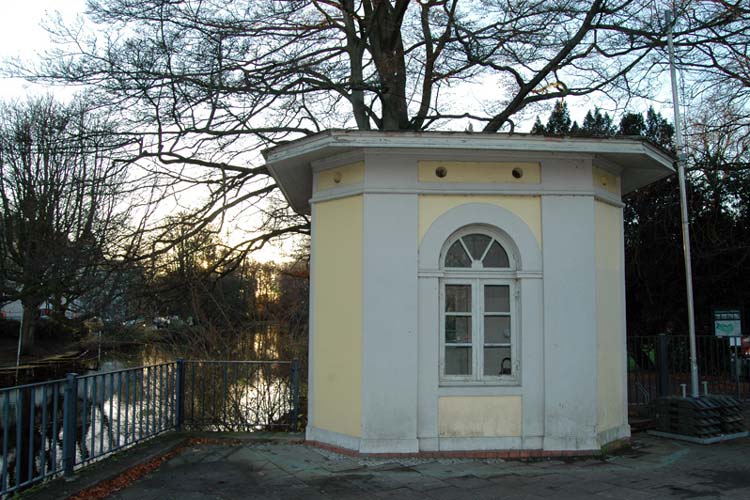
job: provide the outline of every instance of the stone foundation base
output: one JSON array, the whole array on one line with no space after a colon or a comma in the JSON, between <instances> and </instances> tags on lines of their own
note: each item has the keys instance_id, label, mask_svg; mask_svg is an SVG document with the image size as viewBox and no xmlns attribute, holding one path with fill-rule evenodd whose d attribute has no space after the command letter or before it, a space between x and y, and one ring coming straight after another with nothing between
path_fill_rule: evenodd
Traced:
<instances>
[{"instance_id":1,"label":"stone foundation base","mask_svg":"<svg viewBox=\"0 0 750 500\"><path fill-rule=\"evenodd\" d=\"M489 450L467 451L426 451L414 453L361 453L357 451L317 441L306 440L304 444L352 457L373 458L423 458L427 459L434 458L448 458L522 460L548 459L555 458L581 458L598 456L602 454L602 450ZM617 442L618 447L629 445L629 439L624 439Z\"/></svg>"}]
</instances>

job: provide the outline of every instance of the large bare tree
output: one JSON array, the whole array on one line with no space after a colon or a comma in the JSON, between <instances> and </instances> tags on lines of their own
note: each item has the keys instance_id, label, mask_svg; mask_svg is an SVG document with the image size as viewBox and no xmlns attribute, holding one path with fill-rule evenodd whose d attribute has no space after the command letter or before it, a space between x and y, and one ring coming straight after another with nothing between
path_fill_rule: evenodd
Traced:
<instances>
[{"instance_id":1,"label":"large bare tree","mask_svg":"<svg viewBox=\"0 0 750 500\"><path fill-rule=\"evenodd\" d=\"M568 96L607 95L623 109L631 96L650 96L664 68L666 37L662 3L648 0L88 0L87 21L75 26L58 24L53 29L61 44L31 76L60 82L86 85L108 105L122 110L122 122L145 137L134 157L151 161L142 177L161 190L152 190L144 203L175 196L188 186L201 186L201 203L193 201L196 233L235 210L251 206L263 214L255 231L237 245L248 251L283 233L308 231L308 221L271 202L276 190L257 154L258 149L334 127L355 127L362 130L425 130L429 128L464 127L469 119L485 132L512 131L518 118L539 103ZM678 24L673 28L679 57L685 68L711 69L716 78L741 79L745 70L750 11L746 1L676 2ZM169 245L169 228L158 224L150 226ZM480 96L460 92L468 84L483 87Z\"/></svg>"},{"instance_id":2,"label":"large bare tree","mask_svg":"<svg viewBox=\"0 0 750 500\"><path fill-rule=\"evenodd\" d=\"M115 236L122 228L127 211L118 206L125 187L126 164L115 162L112 156L123 144L121 136L101 117L77 101L66 106L46 97L1 105L0 110L0 265L0 303L19 299L23 306L22 337L24 351L33 347L35 326L41 304L49 299L61 309L92 287L99 287L106 276L105 261L114 251Z\"/></svg>"}]
</instances>

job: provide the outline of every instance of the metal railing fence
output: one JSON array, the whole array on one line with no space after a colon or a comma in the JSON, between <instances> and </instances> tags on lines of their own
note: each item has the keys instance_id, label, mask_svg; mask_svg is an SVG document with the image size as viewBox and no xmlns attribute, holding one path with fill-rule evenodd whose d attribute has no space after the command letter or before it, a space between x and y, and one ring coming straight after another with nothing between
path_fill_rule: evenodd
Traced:
<instances>
[{"instance_id":1,"label":"metal railing fence","mask_svg":"<svg viewBox=\"0 0 750 500\"><path fill-rule=\"evenodd\" d=\"M202 430L232 432L249 432L258 430L295 429L298 416L299 369L297 361L272 361L258 362L236 361L185 361L181 425L190 430Z\"/></svg>"},{"instance_id":2,"label":"metal railing fence","mask_svg":"<svg viewBox=\"0 0 750 500\"><path fill-rule=\"evenodd\" d=\"M2 439L2 453L0 465L0 499L48 478L62 474L72 476L75 470L112 453L167 431L177 429L217 431L252 431L264 429L288 429L296 432L299 413L299 361L179 361L85 375L70 374L64 379L0 389L0 435Z\"/></svg>"},{"instance_id":3,"label":"metal railing fence","mask_svg":"<svg viewBox=\"0 0 750 500\"><path fill-rule=\"evenodd\" d=\"M682 395L682 385L690 383L689 338L685 335L653 335L649 336L633 336L627 338L628 368L628 400L630 405L643 405L648 404L661 395ZM750 399L750 360L737 357L739 348L731 347L728 337L698 336L696 342L701 393L732 395L740 399Z\"/></svg>"},{"instance_id":4,"label":"metal railing fence","mask_svg":"<svg viewBox=\"0 0 750 500\"><path fill-rule=\"evenodd\" d=\"M172 362L135 368L92 374L73 378L75 398L75 409L71 407L70 415L76 414L75 449L75 465L82 465L176 427L175 396L178 362Z\"/></svg>"},{"instance_id":5,"label":"metal railing fence","mask_svg":"<svg viewBox=\"0 0 750 500\"><path fill-rule=\"evenodd\" d=\"M0 466L0 496L11 493L52 475L59 474L63 469L61 433L64 422L63 414L64 402L65 380L56 380L0 389L0 400L2 448L2 462Z\"/></svg>"}]
</instances>

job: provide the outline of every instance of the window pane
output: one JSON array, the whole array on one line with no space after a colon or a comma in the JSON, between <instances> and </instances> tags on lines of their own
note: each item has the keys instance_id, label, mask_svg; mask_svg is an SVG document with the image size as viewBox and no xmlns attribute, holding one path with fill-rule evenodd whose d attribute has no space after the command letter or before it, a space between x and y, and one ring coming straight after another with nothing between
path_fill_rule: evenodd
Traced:
<instances>
[{"instance_id":1,"label":"window pane","mask_svg":"<svg viewBox=\"0 0 750 500\"><path fill-rule=\"evenodd\" d=\"M446 312L471 312L471 285L445 285L445 308Z\"/></svg>"},{"instance_id":2,"label":"window pane","mask_svg":"<svg viewBox=\"0 0 750 500\"><path fill-rule=\"evenodd\" d=\"M510 306L509 285L487 285L484 287L485 305L485 312L510 312Z\"/></svg>"},{"instance_id":3,"label":"window pane","mask_svg":"<svg viewBox=\"0 0 750 500\"><path fill-rule=\"evenodd\" d=\"M462 238L473 259L477 260L481 259L491 239L489 236L478 234L472 234Z\"/></svg>"},{"instance_id":4,"label":"window pane","mask_svg":"<svg viewBox=\"0 0 750 500\"><path fill-rule=\"evenodd\" d=\"M484 341L486 344L499 343L511 343L511 324L510 317L506 316L485 316L484 321Z\"/></svg>"},{"instance_id":5,"label":"window pane","mask_svg":"<svg viewBox=\"0 0 750 500\"><path fill-rule=\"evenodd\" d=\"M471 347L446 347L445 356L445 375L471 375Z\"/></svg>"},{"instance_id":6,"label":"window pane","mask_svg":"<svg viewBox=\"0 0 750 500\"><path fill-rule=\"evenodd\" d=\"M510 347L484 347L484 375L489 376L510 375L512 368L511 350Z\"/></svg>"},{"instance_id":7,"label":"window pane","mask_svg":"<svg viewBox=\"0 0 750 500\"><path fill-rule=\"evenodd\" d=\"M446 343L471 343L471 316L445 316L445 339Z\"/></svg>"},{"instance_id":8,"label":"window pane","mask_svg":"<svg viewBox=\"0 0 750 500\"><path fill-rule=\"evenodd\" d=\"M507 253L501 245L496 241L493 242L483 261L483 266L489 268L506 268L510 267L509 260Z\"/></svg>"},{"instance_id":9,"label":"window pane","mask_svg":"<svg viewBox=\"0 0 750 500\"><path fill-rule=\"evenodd\" d=\"M447 253L445 259L445 267L463 268L471 266L471 261L459 240L452 244Z\"/></svg>"}]
</instances>

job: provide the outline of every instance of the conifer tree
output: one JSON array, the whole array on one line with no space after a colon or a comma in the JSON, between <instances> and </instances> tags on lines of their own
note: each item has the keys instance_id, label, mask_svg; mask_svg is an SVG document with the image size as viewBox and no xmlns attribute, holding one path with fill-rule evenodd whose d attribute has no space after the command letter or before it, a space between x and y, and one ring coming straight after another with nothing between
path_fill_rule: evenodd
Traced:
<instances>
[{"instance_id":1,"label":"conifer tree","mask_svg":"<svg viewBox=\"0 0 750 500\"><path fill-rule=\"evenodd\" d=\"M642 135L656 144L673 152L674 148L672 140L675 130L673 125L659 113L650 107L646 114L645 129Z\"/></svg>"},{"instance_id":2,"label":"conifer tree","mask_svg":"<svg viewBox=\"0 0 750 500\"><path fill-rule=\"evenodd\" d=\"M546 133L546 129L544 125L542 123L538 115L534 124L530 132L531 134L538 135L543 135Z\"/></svg>"},{"instance_id":3,"label":"conifer tree","mask_svg":"<svg viewBox=\"0 0 750 500\"><path fill-rule=\"evenodd\" d=\"M612 117L607 113L602 114L601 110L597 107L594 112L588 111L583 121L580 131L580 135L600 137L609 137L615 135L617 130L613 123Z\"/></svg>"},{"instance_id":4,"label":"conifer tree","mask_svg":"<svg viewBox=\"0 0 750 500\"><path fill-rule=\"evenodd\" d=\"M644 134L645 128L645 123L643 115L639 113L627 113L620 119L619 135L626 136L639 136Z\"/></svg>"},{"instance_id":5,"label":"conifer tree","mask_svg":"<svg viewBox=\"0 0 750 500\"><path fill-rule=\"evenodd\" d=\"M570 134L571 124L572 124L567 104L564 100L560 100L556 102L548 120L545 129L547 135L561 136Z\"/></svg>"}]
</instances>

